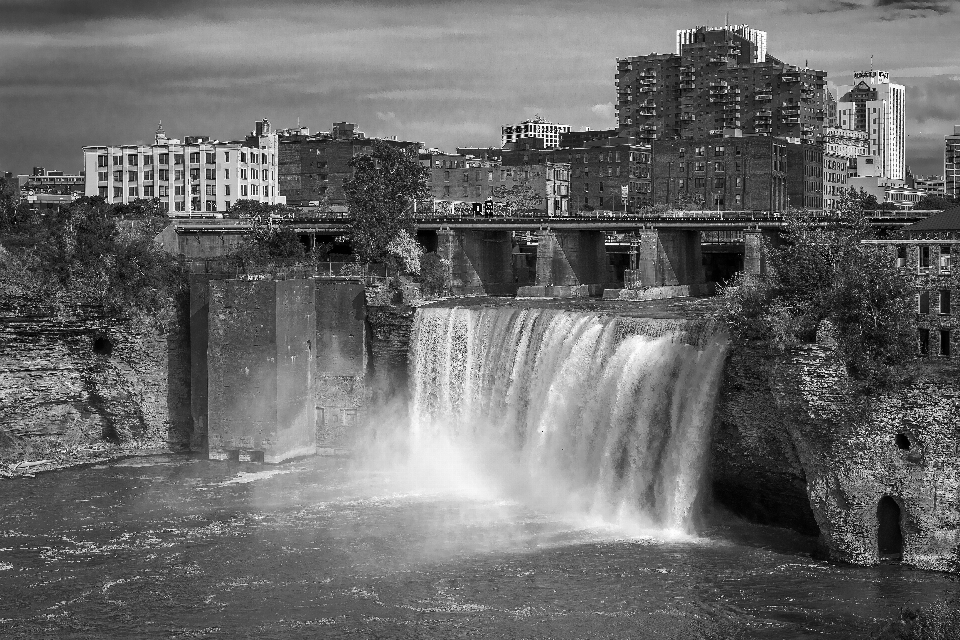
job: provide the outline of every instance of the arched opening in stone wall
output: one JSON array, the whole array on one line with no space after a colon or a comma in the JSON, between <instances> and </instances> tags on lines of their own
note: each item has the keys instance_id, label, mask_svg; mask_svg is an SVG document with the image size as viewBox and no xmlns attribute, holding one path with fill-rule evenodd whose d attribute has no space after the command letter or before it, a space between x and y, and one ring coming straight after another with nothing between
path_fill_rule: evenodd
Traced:
<instances>
[{"instance_id":1,"label":"arched opening in stone wall","mask_svg":"<svg viewBox=\"0 0 960 640\"><path fill-rule=\"evenodd\" d=\"M102 336L99 336L94 339L92 346L93 352L98 355L105 356L109 356L112 354L113 346L112 342L106 337Z\"/></svg>"},{"instance_id":2,"label":"arched opening in stone wall","mask_svg":"<svg viewBox=\"0 0 960 640\"><path fill-rule=\"evenodd\" d=\"M891 496L885 496L879 501L877 511L878 528L877 533L878 551L881 559L890 560L901 560L903 552L902 513L899 505Z\"/></svg>"},{"instance_id":3,"label":"arched opening in stone wall","mask_svg":"<svg viewBox=\"0 0 960 640\"><path fill-rule=\"evenodd\" d=\"M911 449L911 442L909 438L906 434L902 433L898 433L895 437L895 443L897 447L901 450L908 451Z\"/></svg>"}]
</instances>

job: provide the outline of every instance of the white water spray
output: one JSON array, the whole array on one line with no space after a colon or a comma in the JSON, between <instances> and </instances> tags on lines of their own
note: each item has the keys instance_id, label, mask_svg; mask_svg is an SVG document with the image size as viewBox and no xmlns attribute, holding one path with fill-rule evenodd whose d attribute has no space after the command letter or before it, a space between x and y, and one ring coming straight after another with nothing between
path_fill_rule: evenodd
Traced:
<instances>
[{"instance_id":1,"label":"white water spray","mask_svg":"<svg viewBox=\"0 0 960 640\"><path fill-rule=\"evenodd\" d=\"M726 346L724 339L710 338L701 349L681 342L678 336L623 335L616 318L544 309L480 308L430 308L417 311L412 345L410 450L413 458L434 469L438 462L450 473L451 482L497 484L496 488L591 522L618 526L639 534L689 533L704 475L710 429Z\"/></svg>"}]
</instances>

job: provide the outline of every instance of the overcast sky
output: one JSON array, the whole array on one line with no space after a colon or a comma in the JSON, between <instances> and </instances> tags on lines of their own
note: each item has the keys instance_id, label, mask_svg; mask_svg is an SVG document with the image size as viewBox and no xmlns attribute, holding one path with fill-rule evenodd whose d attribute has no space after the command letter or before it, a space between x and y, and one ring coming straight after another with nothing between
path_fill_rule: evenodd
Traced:
<instances>
[{"instance_id":1,"label":"overcast sky","mask_svg":"<svg viewBox=\"0 0 960 640\"><path fill-rule=\"evenodd\" d=\"M301 123L315 130L329 130L332 121L353 121L369 136L396 136L451 150L460 145L499 145L499 126L536 115L580 129L613 127L615 58L674 50L675 29L707 24L745 23L768 32L768 51L786 62L826 70L831 84L848 84L851 72L871 67L890 71L892 81L907 85L907 162L917 174L942 173L943 136L960 122L960 0L652 0L575 2L558 0L389 1L325 2L321 0L0 0L0 169L22 173L37 165L74 172L80 169L83 145L150 142L160 119L169 136L204 135L226 140L241 137L263 116L280 128Z\"/></svg>"}]
</instances>

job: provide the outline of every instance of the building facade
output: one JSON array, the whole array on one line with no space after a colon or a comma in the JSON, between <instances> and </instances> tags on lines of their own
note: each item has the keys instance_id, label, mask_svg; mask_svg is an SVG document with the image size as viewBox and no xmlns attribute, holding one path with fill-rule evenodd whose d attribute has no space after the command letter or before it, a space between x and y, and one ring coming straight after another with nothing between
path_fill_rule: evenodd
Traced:
<instances>
[{"instance_id":1,"label":"building facade","mask_svg":"<svg viewBox=\"0 0 960 640\"><path fill-rule=\"evenodd\" d=\"M795 142L814 142L821 137L825 116L826 72L789 65L766 53L766 34L743 25L732 27L699 27L678 32L678 53L619 58L616 78L618 122L622 133L635 136L642 141L720 137L737 132L745 134L788 138Z\"/></svg>"},{"instance_id":2,"label":"building facade","mask_svg":"<svg viewBox=\"0 0 960 640\"><path fill-rule=\"evenodd\" d=\"M501 147L511 143L515 143L528 138L537 138L543 140L544 148L555 148L559 146L561 135L570 131L570 125L566 125L548 122L535 115L535 118L513 125L502 125Z\"/></svg>"},{"instance_id":3,"label":"building facade","mask_svg":"<svg viewBox=\"0 0 960 640\"><path fill-rule=\"evenodd\" d=\"M841 95L837 107L839 128L864 132L868 135L867 155L878 157L881 168L881 177L902 180L905 176L905 126L904 122L905 106L905 86L890 82L889 74L884 71L872 70L853 73L854 85L841 88Z\"/></svg>"},{"instance_id":4,"label":"building facade","mask_svg":"<svg viewBox=\"0 0 960 640\"><path fill-rule=\"evenodd\" d=\"M128 203L134 200L158 198L171 215L209 214L228 211L233 203L240 199L249 199L269 204L282 204L284 200L278 191L278 139L268 120L257 121L255 130L244 141L222 142L201 136L187 137L183 140L168 138L161 125L157 130L154 145L84 146L85 195L103 197L110 203Z\"/></svg>"},{"instance_id":5,"label":"building facade","mask_svg":"<svg viewBox=\"0 0 960 640\"><path fill-rule=\"evenodd\" d=\"M946 197L960 198L960 125L954 125L953 134L945 136L944 167L944 189Z\"/></svg>"},{"instance_id":6,"label":"building facade","mask_svg":"<svg viewBox=\"0 0 960 640\"><path fill-rule=\"evenodd\" d=\"M709 210L760 210L778 212L784 211L788 204L788 173L792 171L802 181L805 164L788 167L788 143L774 138L754 136L737 138L656 141L653 148L652 183L652 202L673 208L694 207Z\"/></svg>"},{"instance_id":7,"label":"building facade","mask_svg":"<svg viewBox=\"0 0 960 640\"><path fill-rule=\"evenodd\" d=\"M326 205L337 207L346 205L346 197L342 185L353 176L353 169L348 165L354 156L370 153L375 139L368 138L351 123L340 122L334 124L331 132L322 132L311 135L296 130L279 138L278 184L280 193L291 206L304 207ZM406 151L415 157L420 147L419 143L387 139L381 141Z\"/></svg>"},{"instance_id":8,"label":"building facade","mask_svg":"<svg viewBox=\"0 0 960 640\"><path fill-rule=\"evenodd\" d=\"M67 204L85 194L85 175L68 175L61 171L53 170L48 170L43 167L34 167L30 175L20 175L16 177L16 190L15 197L25 201L33 208L40 210L55 208Z\"/></svg>"}]
</instances>

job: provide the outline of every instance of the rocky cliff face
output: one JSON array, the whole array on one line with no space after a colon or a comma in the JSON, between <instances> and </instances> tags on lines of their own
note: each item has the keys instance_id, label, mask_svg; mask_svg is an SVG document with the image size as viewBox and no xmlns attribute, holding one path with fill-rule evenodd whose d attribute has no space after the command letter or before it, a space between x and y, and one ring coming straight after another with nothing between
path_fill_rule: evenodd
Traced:
<instances>
[{"instance_id":1,"label":"rocky cliff face","mask_svg":"<svg viewBox=\"0 0 960 640\"><path fill-rule=\"evenodd\" d=\"M184 321L171 323L172 329L165 335L141 331L103 317L92 310L64 318L39 309L0 312L0 469L7 475L121 455L181 448L189 436L189 353ZM23 465L41 460L50 461L42 465Z\"/></svg>"},{"instance_id":2,"label":"rocky cliff face","mask_svg":"<svg viewBox=\"0 0 960 640\"><path fill-rule=\"evenodd\" d=\"M830 358L829 345L812 345L775 359L746 348L731 353L717 412L713 466L716 498L748 517L813 533L819 531L824 549L833 559L860 564L876 564L884 550L893 557L902 548L902 561L924 569L957 570L960 539L960 391L956 371L936 366L928 367L917 382L898 391L863 397L852 390L844 370Z\"/></svg>"}]
</instances>

